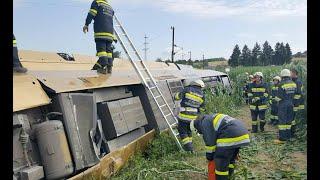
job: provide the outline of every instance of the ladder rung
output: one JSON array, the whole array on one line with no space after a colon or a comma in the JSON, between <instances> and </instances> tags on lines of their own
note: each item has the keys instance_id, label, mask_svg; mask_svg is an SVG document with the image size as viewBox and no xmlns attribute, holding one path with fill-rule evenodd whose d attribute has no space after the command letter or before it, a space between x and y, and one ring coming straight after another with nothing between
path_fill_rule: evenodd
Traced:
<instances>
[{"instance_id":1,"label":"ladder rung","mask_svg":"<svg viewBox=\"0 0 320 180\"><path fill-rule=\"evenodd\" d=\"M149 87L149 89L153 89L157 87L155 86L151 87Z\"/></svg>"},{"instance_id":2,"label":"ladder rung","mask_svg":"<svg viewBox=\"0 0 320 180\"><path fill-rule=\"evenodd\" d=\"M165 104L158 107L160 107L161 108L167 105Z\"/></svg>"},{"instance_id":3,"label":"ladder rung","mask_svg":"<svg viewBox=\"0 0 320 180\"><path fill-rule=\"evenodd\" d=\"M155 99L159 98L160 97L162 96L160 95L158 96L156 96Z\"/></svg>"},{"instance_id":4,"label":"ladder rung","mask_svg":"<svg viewBox=\"0 0 320 180\"><path fill-rule=\"evenodd\" d=\"M174 126L178 124L176 123L174 123L169 126Z\"/></svg>"},{"instance_id":5,"label":"ladder rung","mask_svg":"<svg viewBox=\"0 0 320 180\"><path fill-rule=\"evenodd\" d=\"M179 133L174 133L175 136L179 136Z\"/></svg>"},{"instance_id":6,"label":"ladder rung","mask_svg":"<svg viewBox=\"0 0 320 180\"><path fill-rule=\"evenodd\" d=\"M167 117L171 115L171 113L166 115L164 116Z\"/></svg>"}]
</instances>

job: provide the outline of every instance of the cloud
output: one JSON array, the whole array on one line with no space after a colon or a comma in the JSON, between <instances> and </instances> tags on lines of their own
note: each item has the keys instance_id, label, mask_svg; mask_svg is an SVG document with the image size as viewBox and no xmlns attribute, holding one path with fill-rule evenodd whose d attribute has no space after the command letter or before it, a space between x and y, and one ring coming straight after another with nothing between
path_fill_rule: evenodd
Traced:
<instances>
[{"instance_id":1,"label":"cloud","mask_svg":"<svg viewBox=\"0 0 320 180\"><path fill-rule=\"evenodd\" d=\"M118 8L134 5L136 7L155 6L166 12L189 15L198 17L209 18L217 18L235 16L249 17L256 18L270 17L293 16L307 16L307 0L153 0L155 1L147 0L109 0L112 5L117 6L122 6ZM72 1L84 2L88 2L91 0L74 0Z\"/></svg>"},{"instance_id":2,"label":"cloud","mask_svg":"<svg viewBox=\"0 0 320 180\"><path fill-rule=\"evenodd\" d=\"M281 39L281 38L285 38L289 35L285 33L276 33L271 35L273 36L273 37Z\"/></svg>"}]
</instances>

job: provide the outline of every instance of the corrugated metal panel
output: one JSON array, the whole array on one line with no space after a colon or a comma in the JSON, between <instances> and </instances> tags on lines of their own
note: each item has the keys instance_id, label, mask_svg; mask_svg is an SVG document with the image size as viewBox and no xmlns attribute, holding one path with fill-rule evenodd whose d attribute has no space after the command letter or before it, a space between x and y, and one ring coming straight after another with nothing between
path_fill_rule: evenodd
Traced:
<instances>
[{"instance_id":1,"label":"corrugated metal panel","mask_svg":"<svg viewBox=\"0 0 320 180\"><path fill-rule=\"evenodd\" d=\"M27 74L14 74L13 77L13 112L32 108L40 106L49 104L51 100L50 99L44 91L41 86L37 79L31 75Z\"/></svg>"}]
</instances>

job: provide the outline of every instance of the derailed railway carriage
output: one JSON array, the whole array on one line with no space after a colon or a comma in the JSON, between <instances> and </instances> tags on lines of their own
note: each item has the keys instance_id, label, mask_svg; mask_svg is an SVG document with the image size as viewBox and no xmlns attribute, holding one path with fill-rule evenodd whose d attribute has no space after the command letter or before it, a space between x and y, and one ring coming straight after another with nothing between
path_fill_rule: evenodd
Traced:
<instances>
[{"instance_id":1,"label":"derailed railway carriage","mask_svg":"<svg viewBox=\"0 0 320 180\"><path fill-rule=\"evenodd\" d=\"M71 56L63 53L52 53L21 50L19 54L22 64L30 71L26 74L14 74L13 79L13 178L22 180L49 179L85 179L89 177L94 177L98 179L109 177L127 162L129 157L139 150L143 150L156 132L161 132L168 128L166 123L150 93L143 85L129 60L115 59L112 75L102 75L90 70L96 60L94 56L75 55ZM184 81L201 78L209 85L213 86L219 82L227 86L231 86L227 74L210 70L197 70L189 66L170 63L146 62L149 69L156 80L162 93L172 109L176 109L180 104L173 100L174 94L183 88Z\"/></svg>"}]
</instances>

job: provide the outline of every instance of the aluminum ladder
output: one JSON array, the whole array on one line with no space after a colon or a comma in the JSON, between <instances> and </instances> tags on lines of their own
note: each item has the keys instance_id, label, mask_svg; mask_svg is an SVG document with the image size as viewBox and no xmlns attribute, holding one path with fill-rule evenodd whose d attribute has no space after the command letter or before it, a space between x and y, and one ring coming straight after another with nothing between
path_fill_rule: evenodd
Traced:
<instances>
[{"instance_id":1,"label":"aluminum ladder","mask_svg":"<svg viewBox=\"0 0 320 180\"><path fill-rule=\"evenodd\" d=\"M165 99L156 82L146 65L132 42L130 39L125 29L123 27L120 22L116 15L114 15L114 22L115 22L115 25L114 25L114 32L123 49L125 52L129 60L131 62L143 83L144 85L149 91L152 96L157 106L159 109L168 126L169 126L170 132L174 137L176 143L181 150L183 149L178 137L179 136L179 134L176 128L178 124L178 120L176 118L173 112ZM172 119L174 120L174 123L172 123L169 121L169 117L172 117ZM131 48L131 50L128 50L128 49L126 45L127 44ZM133 60L133 56L136 56L137 57L137 60ZM165 113L165 111L169 111L168 113ZM126 40L126 44L125 44L124 39ZM124 37L124 39L121 38Z\"/></svg>"}]
</instances>

